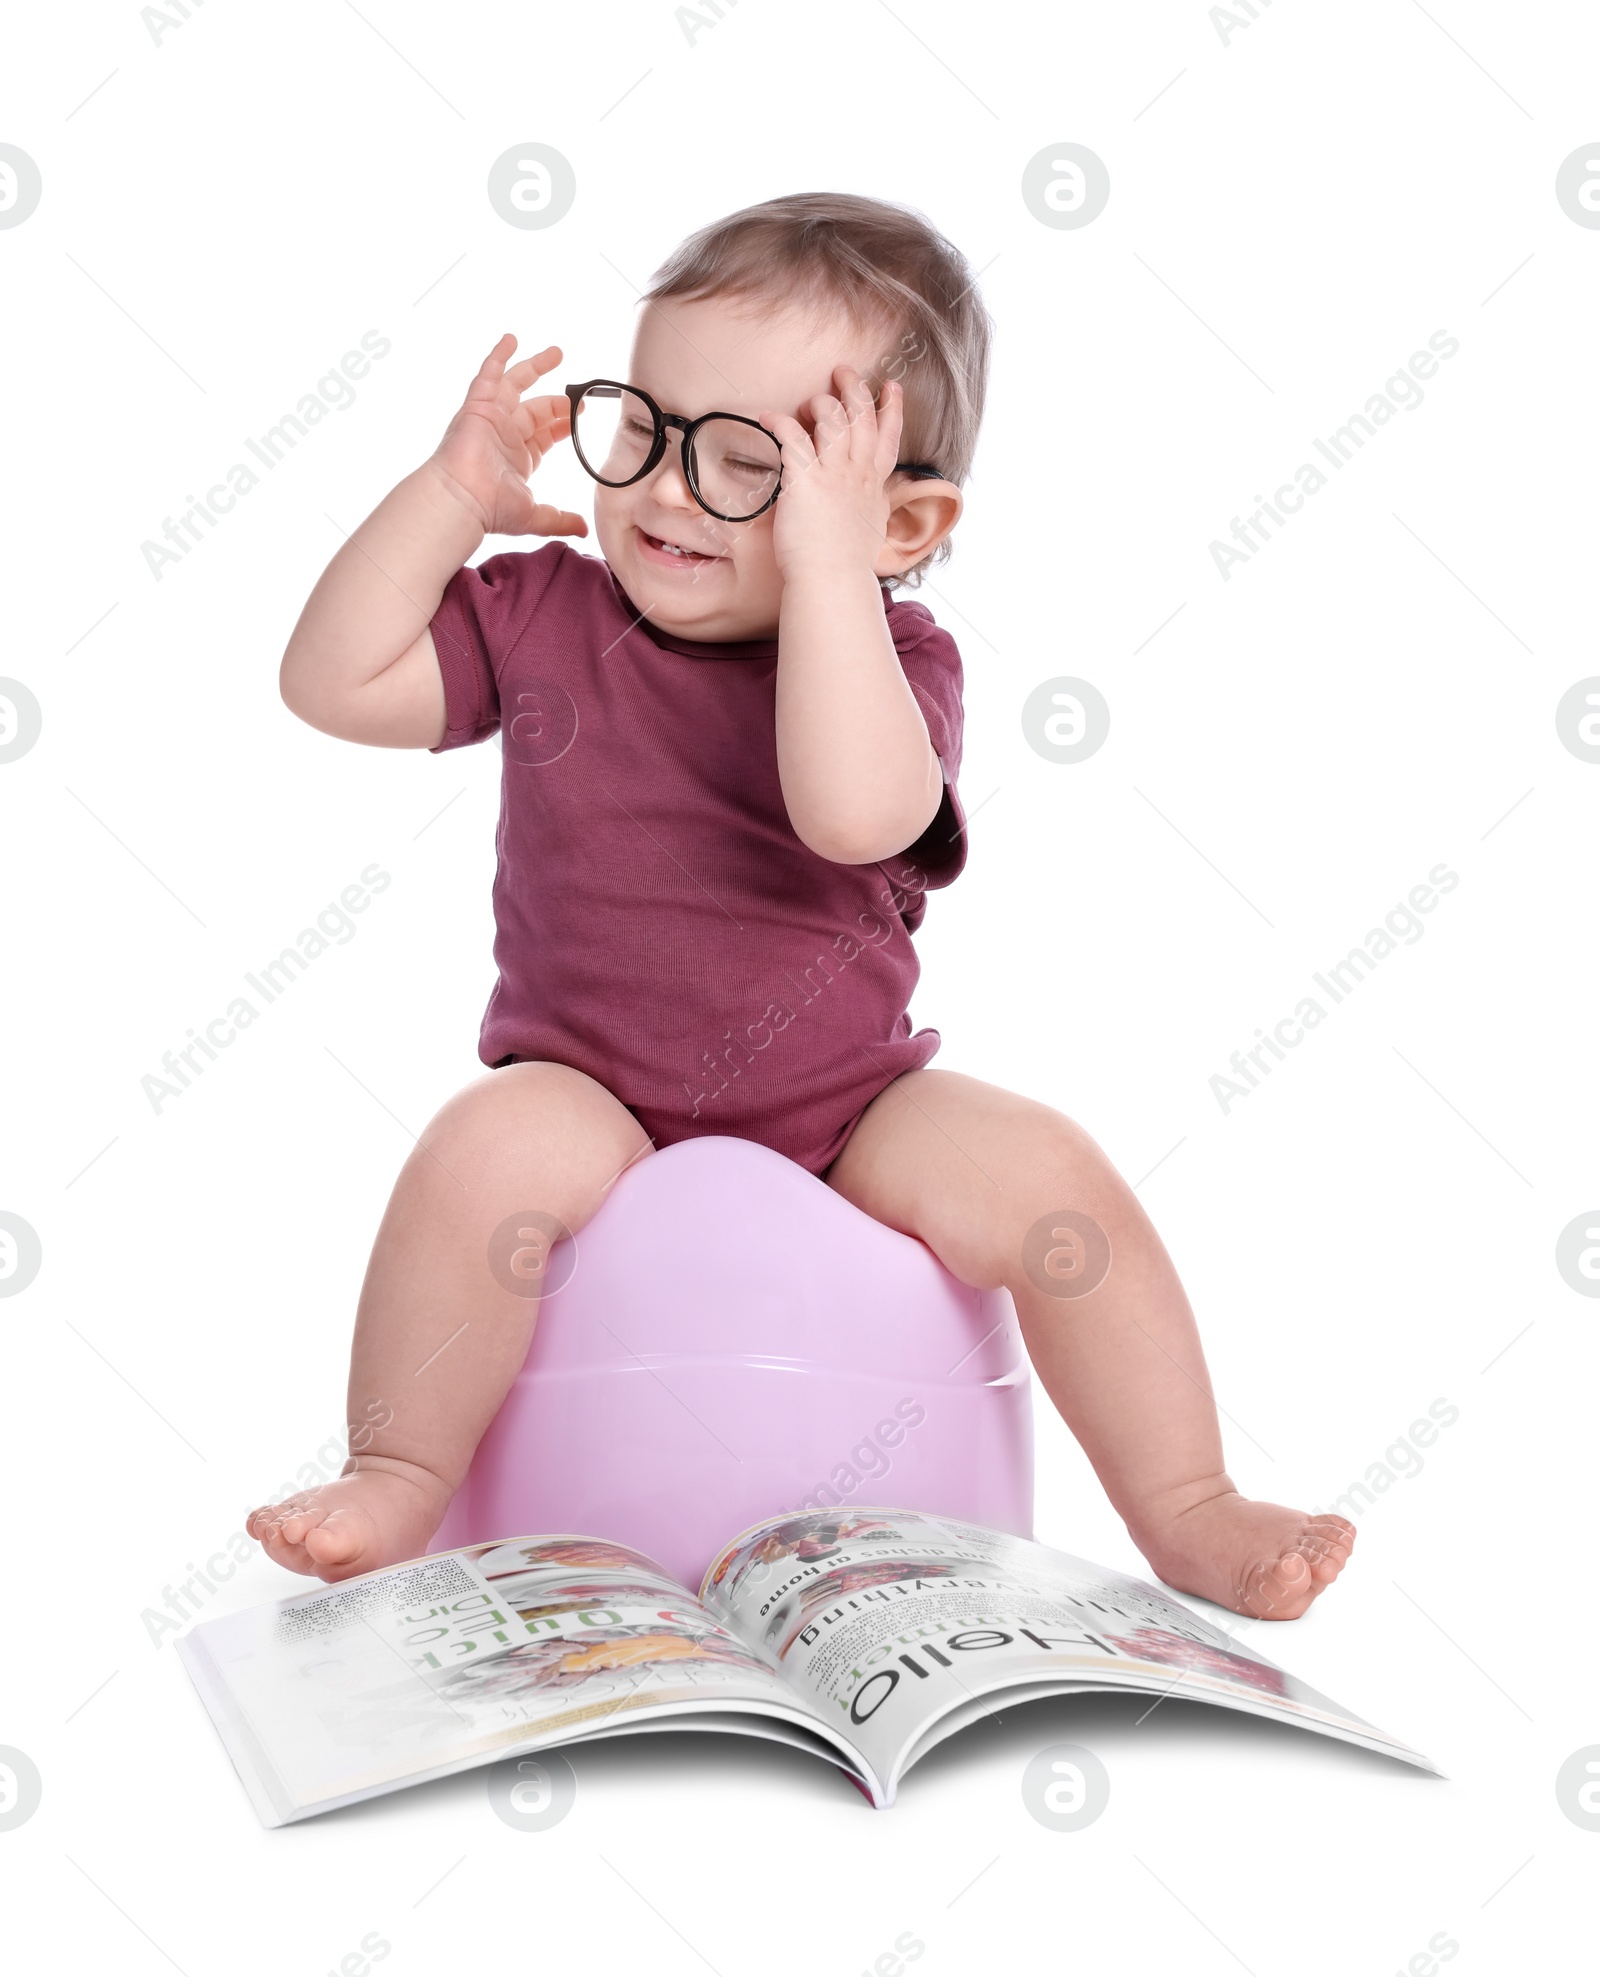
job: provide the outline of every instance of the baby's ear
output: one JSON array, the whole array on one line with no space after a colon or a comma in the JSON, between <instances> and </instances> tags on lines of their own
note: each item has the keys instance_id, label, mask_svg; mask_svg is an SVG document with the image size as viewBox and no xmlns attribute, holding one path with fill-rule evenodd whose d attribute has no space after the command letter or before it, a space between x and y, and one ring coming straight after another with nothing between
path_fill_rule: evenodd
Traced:
<instances>
[{"instance_id":1,"label":"baby's ear","mask_svg":"<svg viewBox=\"0 0 1600 1977\"><path fill-rule=\"evenodd\" d=\"M874 569L879 578L897 575L930 555L952 532L963 512L964 498L958 486L947 480L914 477L896 471L887 482L890 504L883 547Z\"/></svg>"}]
</instances>

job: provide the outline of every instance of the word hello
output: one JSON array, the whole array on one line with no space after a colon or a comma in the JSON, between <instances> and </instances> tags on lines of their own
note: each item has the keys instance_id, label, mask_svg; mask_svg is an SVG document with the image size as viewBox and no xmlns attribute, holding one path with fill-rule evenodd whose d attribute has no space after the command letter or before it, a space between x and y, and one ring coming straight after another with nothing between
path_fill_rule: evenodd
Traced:
<instances>
[{"instance_id":1,"label":"word hello","mask_svg":"<svg viewBox=\"0 0 1600 1977\"><path fill-rule=\"evenodd\" d=\"M242 444L268 472L333 409L342 411L354 404L357 396L350 381L364 377L372 367L367 357L352 349L299 402L294 412L287 412L257 440L247 438ZM177 521L164 516L163 543L147 539L140 546L153 580L160 582L167 566L179 564L204 538L201 521L211 530L235 507L240 496L256 489L262 477L242 461L226 470L226 486L221 481L208 489L203 500L191 493L184 497L189 506ZM390 341L374 329L360 338L360 349L379 360L392 349Z\"/></svg>"},{"instance_id":2,"label":"word hello","mask_svg":"<svg viewBox=\"0 0 1600 1977\"><path fill-rule=\"evenodd\" d=\"M247 971L244 978L267 1005L274 1001L332 945L347 945L358 930L350 915L366 911L372 897L386 890L392 879L374 863L363 869L358 882L344 888L337 906L331 901L317 917L316 926L303 929L294 946L285 948L275 960L261 967L258 974ZM235 996L223 1014L206 1023L203 1035L191 1027L187 1033L192 1042L175 1052L167 1051L162 1060L166 1078L146 1073L140 1084L158 1117L165 1102L182 1094L206 1066L196 1060L196 1052L213 1063L261 1013L247 996Z\"/></svg>"},{"instance_id":3,"label":"word hello","mask_svg":"<svg viewBox=\"0 0 1600 1977\"><path fill-rule=\"evenodd\" d=\"M1351 1483L1345 1492L1326 1509L1355 1521L1362 1509L1371 1508L1376 1496L1385 1493L1399 1478L1413 1479L1425 1467L1421 1450L1431 1448L1442 1432L1459 1420L1459 1409L1441 1396L1429 1405L1428 1417L1414 1420L1407 1431L1383 1452L1383 1459L1368 1465L1362 1481ZM1314 1514L1320 1514L1320 1507L1314 1507Z\"/></svg>"},{"instance_id":4,"label":"word hello","mask_svg":"<svg viewBox=\"0 0 1600 1977\"><path fill-rule=\"evenodd\" d=\"M886 1451L898 1448L908 1433L926 1420L926 1409L909 1397L897 1403L894 1412L896 1418L881 1420L867 1437L849 1451L849 1461L842 1462L833 1469L828 1484L817 1486L799 1507L803 1510L817 1510L837 1506L869 1480L875 1480L889 1472L893 1460Z\"/></svg>"},{"instance_id":5,"label":"word hello","mask_svg":"<svg viewBox=\"0 0 1600 1977\"><path fill-rule=\"evenodd\" d=\"M1439 368L1438 358L1450 359L1460 349L1459 341L1440 329L1429 338L1429 348L1437 357L1418 350L1405 368L1386 380L1383 391L1369 397L1362 412L1355 413L1328 438L1310 442L1336 472L1401 409L1414 411L1424 400L1419 380L1431 379ZM1272 538L1269 522L1280 528L1304 508L1306 496L1318 493L1328 484L1328 477L1317 464L1308 462L1295 469L1295 486L1287 483L1276 489L1271 500L1258 493L1256 510L1245 522L1234 516L1230 532L1236 547L1214 539L1208 548L1223 582L1231 580L1233 566L1249 562Z\"/></svg>"},{"instance_id":6,"label":"word hello","mask_svg":"<svg viewBox=\"0 0 1600 1977\"><path fill-rule=\"evenodd\" d=\"M1335 1005L1341 1002L1401 944L1413 945L1426 931L1418 915L1433 911L1440 896L1455 890L1460 878L1442 862L1430 870L1427 882L1413 887L1408 895L1409 904L1397 903L1386 916L1383 927L1370 930L1362 946L1351 949L1344 959L1311 977ZM1226 1116L1235 1100L1250 1095L1273 1068L1263 1052L1281 1063L1329 1013L1314 996L1302 997L1292 1014L1275 1023L1270 1037L1261 1027L1255 1031L1258 1043L1243 1053L1233 1052L1229 1066L1244 1083L1220 1074L1212 1075L1208 1085Z\"/></svg>"},{"instance_id":7,"label":"word hello","mask_svg":"<svg viewBox=\"0 0 1600 1977\"><path fill-rule=\"evenodd\" d=\"M857 1727L869 1720L903 1681L899 1668L880 1667L865 1677L862 1670L894 1653L896 1644L907 1649L894 1657L902 1667L919 1680L930 1679L930 1668L923 1666L919 1656L943 1670L955 1667L945 1649L964 1655L1010 1647L1022 1639L1041 1653L1063 1648L1079 1654L1088 1647L1115 1659L1122 1650L1089 1629L1076 1629L1052 1636L1042 1636L1006 1617L971 1614L957 1632L921 1627L880 1645L847 1675L845 1691L833 1699ZM971 1585L974 1590L994 1592L993 1582L944 1579L901 1582L848 1598L802 1630L797 1639L802 1647L811 1647L824 1629L876 1601ZM938 1648L926 1636L932 1631L941 1634Z\"/></svg>"}]
</instances>

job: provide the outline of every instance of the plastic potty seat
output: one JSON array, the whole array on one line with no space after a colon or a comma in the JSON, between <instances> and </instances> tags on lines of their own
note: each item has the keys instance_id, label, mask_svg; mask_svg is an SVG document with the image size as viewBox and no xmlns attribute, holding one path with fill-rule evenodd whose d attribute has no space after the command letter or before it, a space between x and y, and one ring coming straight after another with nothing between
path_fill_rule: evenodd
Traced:
<instances>
[{"instance_id":1,"label":"plastic potty seat","mask_svg":"<svg viewBox=\"0 0 1600 1977\"><path fill-rule=\"evenodd\" d=\"M878 1223L788 1157L748 1140L710 1135L674 1143L629 1167L584 1229L549 1250L541 1309L527 1361L488 1431L430 1549L540 1533L576 1532L630 1544L652 1556L693 1587L723 1544L756 1521L796 1509L884 1505L949 1515L1031 1537L1034 1497L1029 1369L1010 1294L963 1286L921 1242Z\"/></svg>"}]
</instances>

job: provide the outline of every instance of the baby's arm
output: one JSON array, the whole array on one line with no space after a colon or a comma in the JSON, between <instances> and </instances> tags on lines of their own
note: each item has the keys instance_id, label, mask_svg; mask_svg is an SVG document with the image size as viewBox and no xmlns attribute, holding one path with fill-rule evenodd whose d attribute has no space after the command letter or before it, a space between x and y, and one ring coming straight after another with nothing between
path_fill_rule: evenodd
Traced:
<instances>
[{"instance_id":1,"label":"baby's arm","mask_svg":"<svg viewBox=\"0 0 1600 1977\"><path fill-rule=\"evenodd\" d=\"M556 346L506 369L516 338L508 333L489 353L434 456L398 484L339 550L315 586L289 640L279 673L282 698L296 715L323 732L376 746L432 748L445 738L445 692L429 627L448 582L489 534L586 535L582 517L535 503L526 481L546 451L568 433L569 405L563 396L522 401L521 392L562 359Z\"/></svg>"},{"instance_id":2,"label":"baby's arm","mask_svg":"<svg viewBox=\"0 0 1600 1977\"><path fill-rule=\"evenodd\" d=\"M883 409L875 413L871 392L856 372L840 370L841 396L814 399L815 438L794 419L769 413L767 421L783 445L784 484L774 522L774 551L783 576L776 699L778 765L786 808L797 835L817 854L839 863L864 864L892 856L916 841L937 813L944 788L940 764L887 626L875 564L883 552L890 504L884 487L894 466L901 425L901 387L888 384Z\"/></svg>"}]
</instances>

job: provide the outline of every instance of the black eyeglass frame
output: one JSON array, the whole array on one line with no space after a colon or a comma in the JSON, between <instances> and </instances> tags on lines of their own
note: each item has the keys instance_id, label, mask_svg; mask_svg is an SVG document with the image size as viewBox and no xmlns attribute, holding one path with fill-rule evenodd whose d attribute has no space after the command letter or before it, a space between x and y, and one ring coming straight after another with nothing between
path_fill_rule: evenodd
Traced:
<instances>
[{"instance_id":1,"label":"black eyeglass frame","mask_svg":"<svg viewBox=\"0 0 1600 1977\"><path fill-rule=\"evenodd\" d=\"M754 419L716 410L692 419L664 412L641 387L600 377L580 384L567 384L562 388L569 401L569 428L576 458L595 481L609 487L627 487L648 476L659 464L665 452L668 428L675 429L681 434L680 450L686 484L698 505L714 518L730 522L752 521L772 507L782 490L782 471L780 465L778 482L765 503L747 515L729 516L711 507L698 488L692 440L698 430L714 419L724 419L754 427L782 448L777 436ZM652 441L645 462L636 472L622 481L607 480L587 462L577 438L579 402L585 393L599 386L635 395L649 407L655 424ZM940 469L928 463L897 463L893 470L924 478L944 478Z\"/></svg>"}]
</instances>

